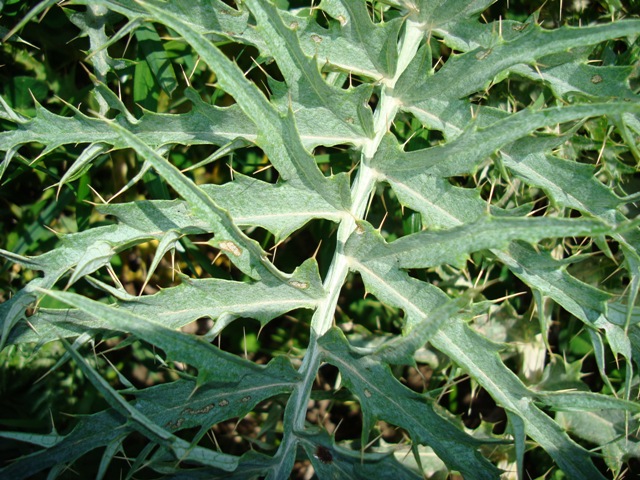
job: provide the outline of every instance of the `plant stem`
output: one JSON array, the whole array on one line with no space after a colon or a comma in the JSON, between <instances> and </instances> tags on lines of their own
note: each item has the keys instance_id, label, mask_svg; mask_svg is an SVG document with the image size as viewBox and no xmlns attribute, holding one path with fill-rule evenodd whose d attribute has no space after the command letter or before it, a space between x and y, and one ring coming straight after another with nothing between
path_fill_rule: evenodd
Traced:
<instances>
[{"instance_id":1,"label":"plant stem","mask_svg":"<svg viewBox=\"0 0 640 480\"><path fill-rule=\"evenodd\" d=\"M354 183L352 187L350 216L346 218L340 223L337 234L336 247L334 255L324 283L327 297L317 308L312 319L312 330L320 337L332 326L339 293L348 273L348 260L344 253L344 247L347 240L356 228L356 221L364 219L369 200L374 190L378 177L377 172L370 166L370 162L376 153L384 135L388 132L399 106L398 100L392 96L393 88L398 79L415 55L424 33L416 22L408 20L405 26L404 34L400 42L399 52L396 72L393 78L383 83L378 105L374 115L374 137L365 141L362 151L361 160Z\"/></svg>"},{"instance_id":2,"label":"plant stem","mask_svg":"<svg viewBox=\"0 0 640 480\"><path fill-rule=\"evenodd\" d=\"M345 244L357 226L357 221L364 219L369 200L375 188L378 177L377 171L370 166L370 162L376 153L384 135L388 132L399 106L399 102L392 95L395 84L416 53L424 34L418 24L409 20L405 25L404 33L400 41L396 75L382 84L380 98L374 116L374 137L365 141L363 146L360 164L351 191L351 206L350 215L341 222L338 229L334 256L323 285L328 295L318 306L312 319L312 333L309 346L302 365L299 370L303 378L294 391L286 410L294 415L294 431L303 431L308 402L313 383L320 360L317 344L317 340L332 327L339 294L349 270L349 263L344 251Z\"/></svg>"}]
</instances>

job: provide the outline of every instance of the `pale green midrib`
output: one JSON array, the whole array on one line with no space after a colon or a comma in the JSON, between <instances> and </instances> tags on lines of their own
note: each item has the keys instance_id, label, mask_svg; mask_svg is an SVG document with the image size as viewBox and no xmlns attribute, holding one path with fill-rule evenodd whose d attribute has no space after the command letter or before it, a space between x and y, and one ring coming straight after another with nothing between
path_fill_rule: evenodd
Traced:
<instances>
[{"instance_id":1,"label":"pale green midrib","mask_svg":"<svg viewBox=\"0 0 640 480\"><path fill-rule=\"evenodd\" d=\"M344 253L345 243L356 227L356 222L363 219L371 195L379 177L378 172L371 167L369 163L377 151L383 137L388 131L398 109L399 104L392 94L393 87L416 53L424 33L414 21L408 20L403 36L400 41L397 69L394 77L383 85L378 107L374 115L374 137L364 143L358 172L351 191L352 205L349 217L345 217L338 228L335 253L324 283L327 296L324 301L320 303L312 319L312 328L318 337L327 332L332 326L339 293L349 270L349 259Z\"/></svg>"},{"instance_id":2,"label":"pale green midrib","mask_svg":"<svg viewBox=\"0 0 640 480\"><path fill-rule=\"evenodd\" d=\"M292 423L294 432L299 432L304 430L307 407L312 385L320 361L317 340L332 327L339 294L349 270L349 259L344 253L345 243L357 226L357 221L364 218L369 199L375 187L379 174L368 164L377 151L383 137L388 131L398 109L398 101L390 94L397 80L416 53L424 32L412 21L408 19L404 35L400 42L398 64L395 76L383 85L378 107L374 115L374 137L364 143L358 172L351 190L352 204L349 216L345 216L338 228L335 253L323 285L327 296L319 303L312 319L312 333L309 347L299 371L304 379L296 387L287 405L288 415L285 415L285 425L289 419Z\"/></svg>"},{"instance_id":3,"label":"pale green midrib","mask_svg":"<svg viewBox=\"0 0 640 480\"><path fill-rule=\"evenodd\" d=\"M88 5L87 10L85 15L98 24L101 28L91 28L88 35L90 42L90 50L93 55L92 63L97 77L99 81L106 83L106 78L110 69L108 56L106 46L108 42L104 27L104 22L103 18L107 16L108 10L106 7L97 5ZM94 89L95 98L99 106L99 113L105 116L110 108L107 101L98 89Z\"/></svg>"}]
</instances>

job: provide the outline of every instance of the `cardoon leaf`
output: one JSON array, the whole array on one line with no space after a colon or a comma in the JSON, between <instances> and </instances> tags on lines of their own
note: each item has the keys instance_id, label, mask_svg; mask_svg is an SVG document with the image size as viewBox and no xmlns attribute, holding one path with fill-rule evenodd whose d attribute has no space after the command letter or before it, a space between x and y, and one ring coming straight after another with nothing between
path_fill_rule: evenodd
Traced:
<instances>
[{"instance_id":1,"label":"cardoon leaf","mask_svg":"<svg viewBox=\"0 0 640 480\"><path fill-rule=\"evenodd\" d=\"M543 188L554 202L561 206L570 208L599 217L606 221L615 221L616 210L624 201L618 197L609 189L595 178L595 170L591 166L565 160L542 153L549 139L543 139L525 138L515 143L509 148L501 151L501 161L512 173L532 186Z\"/></svg>"},{"instance_id":2,"label":"cardoon leaf","mask_svg":"<svg viewBox=\"0 0 640 480\"><path fill-rule=\"evenodd\" d=\"M149 320L144 316L125 311L94 301L73 293L46 291L48 295L77 308L94 318L101 318L115 329L124 332L131 332L140 338L151 342L165 350L169 357L176 360L187 362L198 369L199 384L203 384L214 378L218 381L232 381L239 378L239 369L249 372L258 370L262 368L250 362L245 361L221 351L212 345L197 337L183 335L175 330L167 328L157 321ZM216 357L216 362L209 362L209 356Z\"/></svg>"},{"instance_id":3,"label":"cardoon leaf","mask_svg":"<svg viewBox=\"0 0 640 480\"><path fill-rule=\"evenodd\" d=\"M243 235L233 223L227 212L214 203L211 198L189 179L181 174L178 169L161 157L147 145L125 129L110 122L111 127L144 158L151 164L192 207L196 215L209 224L216 234L214 241L216 246L227 253L228 257L244 272L258 278L262 275L277 275L276 271L265 258L266 256L257 243Z\"/></svg>"},{"instance_id":4,"label":"cardoon leaf","mask_svg":"<svg viewBox=\"0 0 640 480\"><path fill-rule=\"evenodd\" d=\"M570 236L600 235L611 231L610 227L597 221L550 218L498 218L486 216L479 221L460 227L436 231L423 231L408 235L389 244L372 241L374 235L370 226L362 225L363 233L356 232L350 241L354 244L347 247L347 252L367 253L362 258L385 262L400 268L426 268L448 263L461 268L468 255L474 251L489 249L502 250L515 240L524 240L533 244L544 238Z\"/></svg>"},{"instance_id":5,"label":"cardoon leaf","mask_svg":"<svg viewBox=\"0 0 640 480\"><path fill-rule=\"evenodd\" d=\"M103 395L109 404L118 412L129 418L135 429L139 431L166 448L171 449L175 455L177 459L184 460L190 459L216 466L225 470L233 470L236 465L235 457L196 447L192 447L185 441L168 432L154 423L145 415L134 408L111 387L87 362L81 355L72 348L67 349L85 375L89 378L91 382Z\"/></svg>"},{"instance_id":6,"label":"cardoon leaf","mask_svg":"<svg viewBox=\"0 0 640 480\"><path fill-rule=\"evenodd\" d=\"M154 295L148 295L120 302L116 311L136 313L154 320L164 326L175 330L200 318L208 317L216 321L212 333L220 331L233 320L240 317L257 319L263 324L278 316L299 308L313 308L324 295L315 264L311 261L294 272L289 282L261 283L252 284L218 279L205 279L197 280L183 277L183 283L175 287L164 289ZM89 318L80 310L43 309L38 310L29 320L33 328L18 328L12 337L13 342L18 343L38 341L42 343L65 337L76 335L82 328L95 331L113 328L107 319L101 317Z\"/></svg>"},{"instance_id":7,"label":"cardoon leaf","mask_svg":"<svg viewBox=\"0 0 640 480\"><path fill-rule=\"evenodd\" d=\"M455 357L460 365L472 374L478 383L491 393L493 398L507 410L521 418L524 423L526 433L550 453L559 466L569 475L578 478L604 478L590 461L588 452L571 440L565 432L546 414L537 408L533 403L531 394L515 375L502 363L497 354L497 348L484 338L467 327L460 320L446 325L431 339L433 346L444 352Z\"/></svg>"},{"instance_id":8,"label":"cardoon leaf","mask_svg":"<svg viewBox=\"0 0 640 480\"><path fill-rule=\"evenodd\" d=\"M322 5L323 10L337 20L339 25L327 32L323 29L315 29L310 36L312 43L312 53L321 61L327 60L341 70L359 73L376 80L380 77L391 77L396 68L397 54L397 38L402 22L396 19L380 24L372 22L366 8L363 3L340 0L323 0ZM317 35L319 42L312 35ZM300 35L303 41L306 36Z\"/></svg>"},{"instance_id":9,"label":"cardoon leaf","mask_svg":"<svg viewBox=\"0 0 640 480\"><path fill-rule=\"evenodd\" d=\"M215 47L189 25L177 17L147 2L139 2L161 21L178 32L189 41L207 63L216 70L219 84L226 91L233 96L245 113L255 123L259 130L257 144L264 149L284 179L298 179L308 188L315 190L336 207L343 205L345 201L344 183L338 184L326 179L316 167L313 159L303 147L297 134L291 114L283 116L273 107L255 85L246 80L241 70Z\"/></svg>"},{"instance_id":10,"label":"cardoon leaf","mask_svg":"<svg viewBox=\"0 0 640 480\"><path fill-rule=\"evenodd\" d=\"M275 7L268 3L248 0L247 4L258 21L257 30L265 39L280 38L281 42L268 43L270 51L282 71L287 84L288 101L292 103L290 107L296 112L296 123L303 125L305 116L313 123L317 123L316 119L320 117L324 119L321 125L315 125L321 136L329 136L322 133L324 127L331 132L344 132L343 136L354 136L363 140L371 135L373 119L370 110L363 105L372 92L361 89L346 91L331 86L324 81L319 72L315 61L304 54L294 30L284 24ZM310 110L309 115L303 115L305 110Z\"/></svg>"},{"instance_id":11,"label":"cardoon leaf","mask_svg":"<svg viewBox=\"0 0 640 480\"><path fill-rule=\"evenodd\" d=\"M486 88L496 76L515 67L516 72L524 64L536 64L537 60L551 54L563 52L570 48L595 44L604 40L627 35L636 35L638 30L638 20L634 19L607 25L596 25L580 29L565 27L554 30L543 30L532 21L528 21L525 28L515 30L516 37L507 41L493 37L491 42L451 59L438 75L427 77L419 84L400 81L397 94L401 97L405 109L418 117L426 124L443 131L445 136L453 138L461 134L474 115L468 103L459 99Z\"/></svg>"},{"instance_id":12,"label":"cardoon leaf","mask_svg":"<svg viewBox=\"0 0 640 480\"><path fill-rule=\"evenodd\" d=\"M416 170L436 176L447 177L474 172L480 163L497 150L535 131L536 129L600 114L618 115L627 112L640 113L640 103L617 103L589 104L547 109L538 111L533 110L523 111L480 129L473 126L460 137L444 145L406 153L395 149L391 146L392 141L388 140L385 155L378 156L374 164L385 174L393 176Z\"/></svg>"},{"instance_id":13,"label":"cardoon leaf","mask_svg":"<svg viewBox=\"0 0 640 480\"><path fill-rule=\"evenodd\" d=\"M614 472L620 472L623 464L620 459L627 457L637 457L639 445L636 437L627 434L627 428L635 430L638 420L633 420L630 425L625 418L623 412L607 410L596 412L587 411L583 412L563 412L558 415L560 424L577 436L585 440L598 442L603 444L603 457L608 467Z\"/></svg>"},{"instance_id":14,"label":"cardoon leaf","mask_svg":"<svg viewBox=\"0 0 640 480\"><path fill-rule=\"evenodd\" d=\"M286 238L293 232L313 219L322 218L329 220L338 221L344 217L345 212L338 210L317 193L306 189L294 182L283 182L275 185L239 174L234 174L234 181L221 185L209 185L203 186L203 190L215 201L228 210L235 223L241 226L259 226L273 233L277 241Z\"/></svg>"},{"instance_id":15,"label":"cardoon leaf","mask_svg":"<svg viewBox=\"0 0 640 480\"><path fill-rule=\"evenodd\" d=\"M621 478L639 457L637 384L640 353L640 227L636 202L640 105L637 94L640 21L614 1L587 9L565 5L532 13L522 1L512 0L508 8L491 0L322 0L318 2L191 0L70 0L62 4L44 0L27 12L18 1L0 2L7 71L13 74L0 83L1 227L0 308L4 447L9 456L0 465L1 478L64 477L69 470L84 478L282 479L292 477L410 479L447 476L495 479L503 477Z\"/></svg>"},{"instance_id":16,"label":"cardoon leaf","mask_svg":"<svg viewBox=\"0 0 640 480\"><path fill-rule=\"evenodd\" d=\"M362 356L350 350L345 338L336 330L331 330L319 341L326 361L338 367L347 385L356 394L363 405L364 415L363 437L376 419L383 419L408 430L412 437L431 446L450 468L460 471L464 475L469 475L473 472L479 478L498 478L498 470L487 465L477 451L479 443L442 418L433 408L428 399L405 388L390 374L389 370L369 356ZM415 417L416 408L421 412Z\"/></svg>"}]
</instances>

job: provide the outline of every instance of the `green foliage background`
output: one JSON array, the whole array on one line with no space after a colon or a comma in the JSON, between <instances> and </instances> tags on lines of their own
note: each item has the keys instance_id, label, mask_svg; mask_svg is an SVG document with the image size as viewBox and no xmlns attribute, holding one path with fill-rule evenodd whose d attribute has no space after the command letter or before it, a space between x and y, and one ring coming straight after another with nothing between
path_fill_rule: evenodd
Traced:
<instances>
[{"instance_id":1,"label":"green foliage background","mask_svg":"<svg viewBox=\"0 0 640 480\"><path fill-rule=\"evenodd\" d=\"M0 169L0 249L6 261L0 273L2 336L0 395L1 476L55 478L259 478L304 477L312 469L319 478L457 478L497 478L502 468L513 478L633 478L638 468L638 284L640 277L638 210L640 27L634 2L460 2L350 1L273 2L29 2L1 1L0 150L7 153ZM412 30L411 23L432 22L431 28ZM592 26L580 35L569 27Z\"/></svg>"}]
</instances>

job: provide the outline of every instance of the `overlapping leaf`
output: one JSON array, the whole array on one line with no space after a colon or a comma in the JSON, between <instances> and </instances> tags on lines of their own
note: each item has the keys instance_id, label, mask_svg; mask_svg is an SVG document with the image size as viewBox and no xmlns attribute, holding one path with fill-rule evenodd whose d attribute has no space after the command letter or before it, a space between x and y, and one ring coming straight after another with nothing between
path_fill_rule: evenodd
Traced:
<instances>
[{"instance_id":1,"label":"overlapping leaf","mask_svg":"<svg viewBox=\"0 0 640 480\"><path fill-rule=\"evenodd\" d=\"M276 8L267 2L246 1L257 21L257 30L265 38L279 38L280 41L268 44L269 53L274 57L285 79L286 85L286 108L291 108L295 113L296 123L303 131L315 128L317 136L329 138L337 133L342 137L355 139L351 143L360 144L371 135L373 121L371 112L366 104L371 95L371 90L368 86L346 91L329 85L321 76L315 61L305 54L294 31L289 26L285 25ZM324 118L322 123L317 122L317 118Z\"/></svg>"},{"instance_id":2,"label":"overlapping leaf","mask_svg":"<svg viewBox=\"0 0 640 480\"><path fill-rule=\"evenodd\" d=\"M407 313L409 328L406 335L420 337L414 344L414 350L427 340L461 365L507 410L523 421L524 431L552 454L563 470L574 476L599 476L585 452L568 438L555 422L532 404L533 396L500 360L494 345L461 323L459 318L451 314L443 316L444 321L429 313L439 311L434 305L446 305L445 296L435 288L431 306L421 298L429 295L430 286L423 284L423 290L405 288L412 283L421 284L418 280L407 281L408 275L399 268L437 265L463 255L467 248L462 244L452 245L449 235L455 228L437 232L423 232L405 237L388 245L370 228L364 226L354 234L345 251L353 257L350 265L361 273L368 290L387 303L403 309ZM508 225L516 226L521 219L495 219L494 227L487 229L495 239L483 245L498 251L509 245L509 241L519 237L534 241L536 234L535 222L527 222L527 227L533 229L527 233L511 230ZM506 262L521 278L529 280L534 288L539 287L534 279L522 276L522 265L536 266L550 273L544 266L520 258L511 264ZM590 303L598 301L592 292L562 293L571 299L578 298ZM572 220L561 220L556 226L559 236L573 234ZM553 235L555 219L540 219L543 223L551 221L546 227L542 227L538 235ZM576 288L590 288L568 276L565 282L556 282L554 289L573 280ZM407 357L407 352L400 352L387 359L397 361ZM470 224L478 240L483 236L482 230ZM598 228L596 223L588 221L584 224L587 230ZM445 248L439 247L438 237L449 239ZM510 245L511 251L519 244L513 241ZM463 236L455 235L455 241L461 241ZM503 255L503 260L512 258L508 253ZM482 247L483 241L479 240L475 247ZM404 282L396 281L404 276ZM430 309L420 312L425 306ZM562 275L562 269L555 272ZM410 339L403 343L411 344ZM415 317L421 318L417 323ZM506 227L503 231L500 224Z\"/></svg>"},{"instance_id":3,"label":"overlapping leaf","mask_svg":"<svg viewBox=\"0 0 640 480\"><path fill-rule=\"evenodd\" d=\"M468 102L460 99L484 89L500 74L508 71L512 68L524 64L535 65L537 60L549 55L562 52L570 48L591 45L606 40L627 35L636 35L639 28L638 20L628 20L605 25L598 25L581 29L565 27L551 31L546 31L529 21L528 27L517 31L517 37L508 41L498 38L495 44L478 47L466 53L449 59L443 68L434 75L426 77L421 83L416 83L414 78L400 79L397 88L397 94L406 110L417 116L426 126L443 131L447 138L455 138L463 132L476 113L471 112ZM590 77L576 80L583 86L593 81L593 73ZM601 77L596 77L595 86L604 83L599 81ZM561 72L561 78L567 78ZM591 72L583 72L587 75Z\"/></svg>"},{"instance_id":4,"label":"overlapping leaf","mask_svg":"<svg viewBox=\"0 0 640 480\"><path fill-rule=\"evenodd\" d=\"M155 425L169 432L216 423L230 418L241 417L253 409L256 404L263 400L289 391L296 380L296 375L289 363L281 359L271 362L263 371L255 370L251 362L236 363L233 372L236 376L227 378L226 382L203 385L196 389L195 381L185 380L132 392L135 396L134 408ZM64 436L53 433L42 438L22 438L5 432L4 436L46 447L1 470L1 474L15 478L26 478L57 464L70 464L84 454L122 439L134 432L135 428L127 418L112 409L83 418L71 432ZM222 370L229 368L228 364L219 363L217 367Z\"/></svg>"},{"instance_id":5,"label":"overlapping leaf","mask_svg":"<svg viewBox=\"0 0 640 480\"><path fill-rule=\"evenodd\" d=\"M370 227L362 226L364 233L356 233L350 241L353 245L348 245L347 252L351 255L358 255L359 260L385 262L398 268L428 268L446 263L462 268L467 256L474 251L489 249L503 250L512 240L524 240L534 244L544 238L571 236L603 235L611 232L611 227L596 221L553 218L495 218L487 216L479 221L440 231L424 231L405 236L389 244L382 244L379 237L376 245L375 235Z\"/></svg>"},{"instance_id":6,"label":"overlapping leaf","mask_svg":"<svg viewBox=\"0 0 640 480\"><path fill-rule=\"evenodd\" d=\"M226 57L222 52L189 24L170 12L146 2L139 2L160 21L181 34L192 46L208 65L215 70L219 85L233 97L244 112L255 124L259 130L257 143L265 151L284 180L299 180L306 188L316 191L328 202L337 208L344 208L349 203L348 184L339 181L342 177L326 178L317 167L313 158L304 147L297 133L296 126L291 112L283 116L268 100L256 86L245 78L243 73L237 65Z\"/></svg>"},{"instance_id":7,"label":"overlapping leaf","mask_svg":"<svg viewBox=\"0 0 640 480\"><path fill-rule=\"evenodd\" d=\"M640 103L619 102L615 103L587 104L540 110L526 110L502 119L484 128L478 128L473 123L465 134L443 145L405 153L393 145L394 141L389 138L380 150L373 164L384 173L392 176L408 172L418 171L436 176L447 177L475 172L478 165L497 150L524 137L540 128L598 115L617 115L640 112Z\"/></svg>"},{"instance_id":8,"label":"overlapping leaf","mask_svg":"<svg viewBox=\"0 0 640 480\"><path fill-rule=\"evenodd\" d=\"M319 62L327 62L337 68L353 74L359 74L377 80L392 77L395 70L397 58L397 39L402 22L398 19L375 25L371 20L364 3L341 0L322 0L320 7L327 14L337 20L338 25L332 24L328 32L324 29L310 26L306 29L300 32L301 45L305 46L304 40L308 39L305 51L316 56Z\"/></svg>"},{"instance_id":9,"label":"overlapping leaf","mask_svg":"<svg viewBox=\"0 0 640 480\"><path fill-rule=\"evenodd\" d=\"M399 384L387 368L373 357L360 355L350 349L347 340L335 329L327 333L320 342L324 359L338 367L347 385L358 397L363 407L364 421L363 436L366 436L374 421L379 418L408 430L415 441L431 446L441 459L452 469L459 471L466 476L472 475L476 478L498 478L498 470L491 466L478 452L479 442L468 436L438 414L427 399Z\"/></svg>"},{"instance_id":10,"label":"overlapping leaf","mask_svg":"<svg viewBox=\"0 0 640 480\"><path fill-rule=\"evenodd\" d=\"M254 318L264 323L280 315L299 308L313 308L324 293L317 271L317 267L313 261L309 261L295 271L288 282L263 282L249 283L216 279L191 279L183 276L183 283L176 287L164 289L154 295L127 298L112 308L118 312L127 312L153 319L167 328L177 329L197 319L207 317L217 321L211 335L216 334L237 317ZM11 339L11 343L34 342L44 343L62 337L74 336L84 331L112 330L113 326L104 317L89 317L81 310L55 309L41 309L29 318L31 328L24 325L14 330Z\"/></svg>"}]
</instances>

